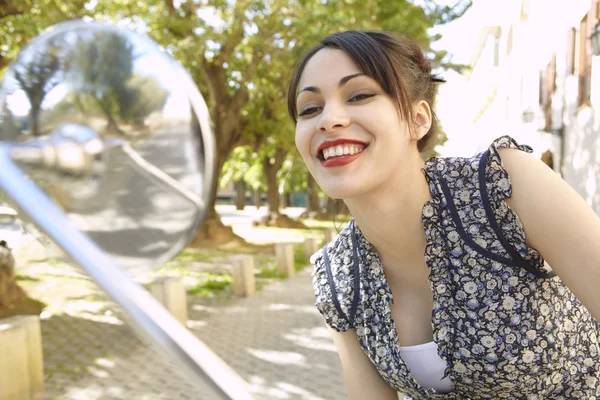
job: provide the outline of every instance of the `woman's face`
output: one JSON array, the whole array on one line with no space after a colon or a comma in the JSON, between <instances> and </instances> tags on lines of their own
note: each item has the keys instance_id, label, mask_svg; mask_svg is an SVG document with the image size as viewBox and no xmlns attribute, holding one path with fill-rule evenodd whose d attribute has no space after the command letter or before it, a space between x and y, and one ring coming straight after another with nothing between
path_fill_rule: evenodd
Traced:
<instances>
[{"instance_id":1,"label":"woman's face","mask_svg":"<svg viewBox=\"0 0 600 400\"><path fill-rule=\"evenodd\" d=\"M364 75L350 57L341 50L326 48L317 52L307 63L300 79L297 100L298 119L295 139L296 145L310 172L327 195L334 198L349 199L366 194L386 184L394 175L399 173L410 152L417 152L416 143L410 139L408 126L401 118L395 103L382 89L376 81Z\"/></svg>"}]
</instances>

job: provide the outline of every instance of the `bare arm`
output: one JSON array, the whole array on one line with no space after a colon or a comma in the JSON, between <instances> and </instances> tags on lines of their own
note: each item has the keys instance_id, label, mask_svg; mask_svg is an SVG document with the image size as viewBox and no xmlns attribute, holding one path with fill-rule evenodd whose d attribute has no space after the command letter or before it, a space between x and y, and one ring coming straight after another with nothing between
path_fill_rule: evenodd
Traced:
<instances>
[{"instance_id":1,"label":"bare arm","mask_svg":"<svg viewBox=\"0 0 600 400\"><path fill-rule=\"evenodd\" d=\"M516 213L521 221L526 235L526 240L529 246L539 251L559 277L592 314L596 320L600 320L600 292L597 287L600 280L600 219L578 194L549 168L539 160L526 153L511 149L502 149L500 152L503 163L510 176L513 188L513 196L506 201Z\"/></svg>"},{"instance_id":2,"label":"bare arm","mask_svg":"<svg viewBox=\"0 0 600 400\"><path fill-rule=\"evenodd\" d=\"M379 374L375 367L370 361L360 346L356 334L355 330L351 329L343 333L337 332L329 328L330 333L337 348L342 365L345 384L349 400L362 400L366 399L389 400L398 400L398 392L388 385Z\"/></svg>"}]
</instances>

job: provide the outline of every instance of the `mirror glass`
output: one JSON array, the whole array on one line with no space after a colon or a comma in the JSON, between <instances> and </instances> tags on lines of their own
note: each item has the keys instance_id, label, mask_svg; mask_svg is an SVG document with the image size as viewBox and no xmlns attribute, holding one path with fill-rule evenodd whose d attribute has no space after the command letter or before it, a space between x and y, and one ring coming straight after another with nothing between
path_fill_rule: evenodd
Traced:
<instances>
[{"instance_id":1,"label":"mirror glass","mask_svg":"<svg viewBox=\"0 0 600 400\"><path fill-rule=\"evenodd\" d=\"M195 84L183 67L149 38L126 29L94 22L70 21L55 26L33 40L8 69L0 88L0 142L14 146L15 161L65 212L79 229L88 235L123 267L134 274L162 264L175 255L192 239L204 216L210 184L213 178L214 144L207 107Z\"/></svg>"}]
</instances>

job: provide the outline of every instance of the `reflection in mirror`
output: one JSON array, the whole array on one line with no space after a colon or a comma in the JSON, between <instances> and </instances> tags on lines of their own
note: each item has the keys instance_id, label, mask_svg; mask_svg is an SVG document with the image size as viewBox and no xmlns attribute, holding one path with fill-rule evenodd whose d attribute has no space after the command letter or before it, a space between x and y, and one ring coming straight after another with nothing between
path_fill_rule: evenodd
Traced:
<instances>
[{"instance_id":1,"label":"reflection in mirror","mask_svg":"<svg viewBox=\"0 0 600 400\"><path fill-rule=\"evenodd\" d=\"M122 266L134 273L163 263L177 253L193 236L204 215L209 183L213 173L213 144L206 105L187 72L152 41L135 33L101 24L74 21L61 24L32 41L8 70L0 88L0 141L14 145L13 158L39 186L61 206L78 228L87 234Z\"/></svg>"}]
</instances>

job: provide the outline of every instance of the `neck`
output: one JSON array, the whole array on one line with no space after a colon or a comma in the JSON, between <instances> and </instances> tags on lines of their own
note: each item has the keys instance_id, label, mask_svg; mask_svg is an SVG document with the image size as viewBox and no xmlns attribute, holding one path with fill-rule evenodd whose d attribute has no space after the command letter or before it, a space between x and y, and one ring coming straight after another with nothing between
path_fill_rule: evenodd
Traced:
<instances>
[{"instance_id":1,"label":"neck","mask_svg":"<svg viewBox=\"0 0 600 400\"><path fill-rule=\"evenodd\" d=\"M425 203L431 199L429 189L423 171L424 163L416 151L416 158L407 161L400 172L383 186L364 195L358 197L344 200L348 207L358 226L365 237L374 247L384 263L400 266L404 265L409 266L417 263L420 268L422 264L425 245L425 237L422 222L422 210Z\"/></svg>"}]
</instances>

